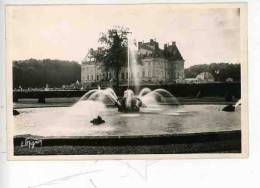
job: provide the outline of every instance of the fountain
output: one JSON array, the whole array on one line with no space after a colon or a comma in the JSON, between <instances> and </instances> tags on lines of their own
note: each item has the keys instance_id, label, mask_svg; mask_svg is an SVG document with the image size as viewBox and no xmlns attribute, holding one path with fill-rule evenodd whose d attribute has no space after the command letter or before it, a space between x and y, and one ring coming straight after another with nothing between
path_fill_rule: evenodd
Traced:
<instances>
[{"instance_id":1,"label":"fountain","mask_svg":"<svg viewBox=\"0 0 260 188\"><path fill-rule=\"evenodd\" d=\"M115 93L113 89L111 88L102 89L99 87L98 89L94 89L89 91L82 97L81 98L78 103L85 100L92 101L100 102L108 106L115 106L117 107L119 112L126 112L124 113L133 112L139 112L141 107L142 108L153 107L154 105L167 104L175 105L179 105L178 101L171 93L166 90L162 89L156 89L152 91L152 90L148 88L144 88L140 91L138 95L134 95L134 92L130 89L125 90L122 98L119 98Z\"/></svg>"},{"instance_id":2,"label":"fountain","mask_svg":"<svg viewBox=\"0 0 260 188\"><path fill-rule=\"evenodd\" d=\"M164 104L172 104L177 105L179 104L176 98L168 91L164 89L158 89L152 90L148 88L144 88L140 91L138 95L135 95L133 90L129 89L130 87L130 81L134 81L135 92L138 92L140 85L140 81L138 75L139 69L138 71L137 56L137 48L135 44L134 40L131 40L128 36L128 49L127 68L128 72L127 83L127 89L125 90L122 98L118 97L115 92L112 88L101 89L99 85L97 89L90 90L82 97L81 97L80 101L85 100L89 100L98 101L109 105L113 104L117 107L119 112L129 113L130 112L139 112L141 107L148 107L153 105Z\"/></svg>"}]
</instances>

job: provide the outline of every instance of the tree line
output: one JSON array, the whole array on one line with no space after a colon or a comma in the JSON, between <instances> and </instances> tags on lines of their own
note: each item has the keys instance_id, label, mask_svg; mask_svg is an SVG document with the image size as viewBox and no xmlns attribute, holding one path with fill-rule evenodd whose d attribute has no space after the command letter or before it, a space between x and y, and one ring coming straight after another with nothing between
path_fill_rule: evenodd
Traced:
<instances>
[{"instance_id":1,"label":"tree line","mask_svg":"<svg viewBox=\"0 0 260 188\"><path fill-rule=\"evenodd\" d=\"M210 63L212 64L207 64L195 65L185 69L185 77L188 78L194 78L199 74L203 72L207 72L211 73L215 80L216 81L224 82L227 78L231 78L235 81L240 81L241 75L240 64L222 63Z\"/></svg>"},{"instance_id":2,"label":"tree line","mask_svg":"<svg viewBox=\"0 0 260 188\"><path fill-rule=\"evenodd\" d=\"M45 87L47 83L51 87L60 87L63 85L74 83L78 80L80 81L81 77L81 65L74 61L57 60L45 59L41 60L33 59L29 59L27 60L23 60L13 61L13 88L17 88L21 86L23 88L30 88L28 87L37 88Z\"/></svg>"}]
</instances>

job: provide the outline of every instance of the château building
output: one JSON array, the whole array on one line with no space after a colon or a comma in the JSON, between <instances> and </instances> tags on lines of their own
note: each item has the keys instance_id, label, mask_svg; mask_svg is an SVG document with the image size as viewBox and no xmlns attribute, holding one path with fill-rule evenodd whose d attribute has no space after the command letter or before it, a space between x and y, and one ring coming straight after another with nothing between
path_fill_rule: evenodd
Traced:
<instances>
[{"instance_id":1,"label":"ch\u00e2teau building","mask_svg":"<svg viewBox=\"0 0 260 188\"><path fill-rule=\"evenodd\" d=\"M180 52L177 47L175 41L170 44L165 44L163 49L159 49L159 43L152 39L148 42L138 42L138 46L137 55L139 61L137 71L137 75L141 85L164 84L168 84L175 83L184 79L184 60ZM104 63L99 61L94 58L96 53L98 53L102 49L98 48L97 50L90 49L87 55L82 62L81 71L81 81L84 86L93 86L98 85L105 86L112 85L116 82L116 77L115 73L113 69L105 70ZM119 85L127 85L128 73L127 66L121 68L119 75ZM130 84L133 84L133 77L134 76L130 75Z\"/></svg>"}]
</instances>

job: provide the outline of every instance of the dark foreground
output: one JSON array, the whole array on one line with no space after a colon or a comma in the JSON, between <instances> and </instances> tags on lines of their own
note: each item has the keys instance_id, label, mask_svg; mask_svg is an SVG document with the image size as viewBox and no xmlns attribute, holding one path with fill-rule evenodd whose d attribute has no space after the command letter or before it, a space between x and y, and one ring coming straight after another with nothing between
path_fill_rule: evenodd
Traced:
<instances>
[{"instance_id":1,"label":"dark foreground","mask_svg":"<svg viewBox=\"0 0 260 188\"><path fill-rule=\"evenodd\" d=\"M66 155L111 154L180 154L203 153L241 153L241 131L236 131L215 132L203 133L179 134L177 135L155 135L133 136L111 136L95 137L91 136L85 137L68 137L60 138L51 137L37 138L38 140L42 140L42 146L36 145L32 150L27 147L21 147L21 143L27 138L32 136L27 135L21 136L16 136L14 139L14 155Z\"/></svg>"}]
</instances>

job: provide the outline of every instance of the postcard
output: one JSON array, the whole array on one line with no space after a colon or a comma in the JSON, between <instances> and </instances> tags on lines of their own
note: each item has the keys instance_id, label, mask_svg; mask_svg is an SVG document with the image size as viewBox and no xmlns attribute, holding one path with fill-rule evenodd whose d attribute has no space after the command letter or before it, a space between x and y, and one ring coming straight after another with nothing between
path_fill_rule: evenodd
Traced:
<instances>
[{"instance_id":1,"label":"postcard","mask_svg":"<svg viewBox=\"0 0 260 188\"><path fill-rule=\"evenodd\" d=\"M248 157L248 113L247 30L247 5L243 3L223 4L147 4L105 5L6 5L6 53L7 107L8 155L10 160L46 160L119 159L159 159Z\"/></svg>"}]
</instances>

